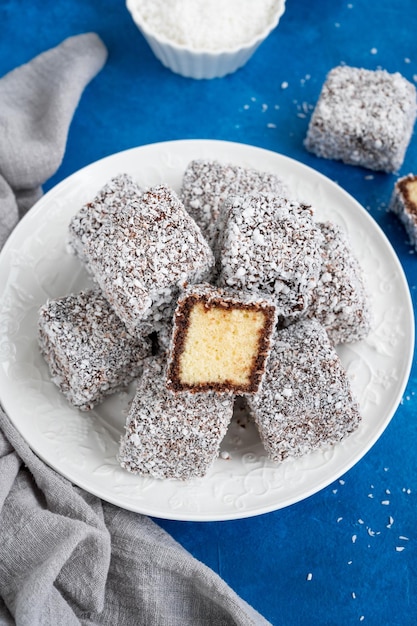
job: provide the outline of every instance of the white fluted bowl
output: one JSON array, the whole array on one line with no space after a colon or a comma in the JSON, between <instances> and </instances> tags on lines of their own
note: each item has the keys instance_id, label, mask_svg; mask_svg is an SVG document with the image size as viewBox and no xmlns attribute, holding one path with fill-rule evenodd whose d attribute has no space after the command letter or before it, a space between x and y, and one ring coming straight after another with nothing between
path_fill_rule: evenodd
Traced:
<instances>
[{"instance_id":1,"label":"white fluted bowl","mask_svg":"<svg viewBox=\"0 0 417 626\"><path fill-rule=\"evenodd\" d=\"M127 0L126 5L133 20L152 50L154 54L165 67L182 76L197 79L204 79L219 78L232 73L244 65L249 60L260 45L276 27L285 10L285 0L276 0L276 8L269 21L258 35L250 40L233 47L213 50L187 46L168 39L165 35L152 30L140 11L140 0Z\"/></svg>"}]
</instances>

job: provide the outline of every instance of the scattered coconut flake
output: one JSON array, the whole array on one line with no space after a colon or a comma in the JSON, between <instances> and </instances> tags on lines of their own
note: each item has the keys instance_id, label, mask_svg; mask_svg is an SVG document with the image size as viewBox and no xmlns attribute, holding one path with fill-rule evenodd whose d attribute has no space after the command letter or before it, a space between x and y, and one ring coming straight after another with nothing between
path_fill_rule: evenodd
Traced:
<instances>
[{"instance_id":1,"label":"scattered coconut flake","mask_svg":"<svg viewBox=\"0 0 417 626\"><path fill-rule=\"evenodd\" d=\"M355 543L357 539L357 535L355 534L353 535L352 536L352 543Z\"/></svg>"},{"instance_id":2,"label":"scattered coconut flake","mask_svg":"<svg viewBox=\"0 0 417 626\"><path fill-rule=\"evenodd\" d=\"M281 89L287 89L289 85L287 81L283 81L281 84Z\"/></svg>"},{"instance_id":3,"label":"scattered coconut flake","mask_svg":"<svg viewBox=\"0 0 417 626\"><path fill-rule=\"evenodd\" d=\"M400 552L404 551L405 547L403 546L398 546L394 549L398 552Z\"/></svg>"},{"instance_id":4,"label":"scattered coconut flake","mask_svg":"<svg viewBox=\"0 0 417 626\"><path fill-rule=\"evenodd\" d=\"M307 574L306 579L307 581L311 581L313 577L313 575L311 572Z\"/></svg>"}]
</instances>

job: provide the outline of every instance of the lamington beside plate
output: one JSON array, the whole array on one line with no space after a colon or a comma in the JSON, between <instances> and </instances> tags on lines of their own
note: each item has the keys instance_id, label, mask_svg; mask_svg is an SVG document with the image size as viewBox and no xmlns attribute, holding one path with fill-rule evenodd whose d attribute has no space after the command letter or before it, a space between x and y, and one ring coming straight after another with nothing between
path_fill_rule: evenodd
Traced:
<instances>
[{"instance_id":1,"label":"lamington beside plate","mask_svg":"<svg viewBox=\"0 0 417 626\"><path fill-rule=\"evenodd\" d=\"M396 172L402 164L411 137L416 116L416 87L399 73L389 73L384 70L371 70L341 65L331 70L327 76L309 124L304 146L319 157L340 160L348 164L389 172Z\"/></svg>"}]
</instances>

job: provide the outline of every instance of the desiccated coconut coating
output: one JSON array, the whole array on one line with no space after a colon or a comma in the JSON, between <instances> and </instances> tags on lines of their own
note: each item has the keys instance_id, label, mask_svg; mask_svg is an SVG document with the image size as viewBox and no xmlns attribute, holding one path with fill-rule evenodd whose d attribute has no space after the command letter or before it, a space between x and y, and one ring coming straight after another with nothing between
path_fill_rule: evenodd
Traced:
<instances>
[{"instance_id":1,"label":"desiccated coconut coating","mask_svg":"<svg viewBox=\"0 0 417 626\"><path fill-rule=\"evenodd\" d=\"M258 427L261 439L270 458L278 463L289 457L298 457L317 449L330 446L340 441L356 429L361 419L358 405L352 394L350 382L332 345L324 329L317 320L304 320L295 322L287 328L277 331L274 346L269 359L267 370L260 391L253 396L247 396L248 406Z\"/></svg>"},{"instance_id":2,"label":"desiccated coconut coating","mask_svg":"<svg viewBox=\"0 0 417 626\"><path fill-rule=\"evenodd\" d=\"M390 74L384 70L368 70L346 66L340 66L331 70L326 79L310 121L305 142L306 148L318 156L330 159L337 159L349 164L361 166L374 170L394 172L402 165L411 136L416 115L416 88L399 73Z\"/></svg>"},{"instance_id":3,"label":"desiccated coconut coating","mask_svg":"<svg viewBox=\"0 0 417 626\"><path fill-rule=\"evenodd\" d=\"M277 176L271 173L229 164L222 164L215 160L197 159L189 163L184 173L181 192L180 196L186 209L200 227L207 240L212 247L217 236L217 226L216 222L222 205L229 195L246 195L253 192L268 192L278 194L287 194L287 187Z\"/></svg>"},{"instance_id":4,"label":"desiccated coconut coating","mask_svg":"<svg viewBox=\"0 0 417 626\"><path fill-rule=\"evenodd\" d=\"M70 295L49 301L41 307L39 314L39 343L41 351L49 366L53 381L72 405L83 410L91 409L106 396L120 390L141 374L143 360L151 354L151 341L144 337L132 336L99 291L89 290L75 295Z\"/></svg>"},{"instance_id":5,"label":"desiccated coconut coating","mask_svg":"<svg viewBox=\"0 0 417 626\"><path fill-rule=\"evenodd\" d=\"M318 282L321 265L321 247L323 243L323 235L313 220L311 208L289 200L283 197L269 194L251 194L244 197L230 197L224 205L224 227L219 241L217 263L219 272L218 285L269 294L273 297L279 314L285 317L297 316L305 310L310 303L312 292Z\"/></svg>"},{"instance_id":6,"label":"desiccated coconut coating","mask_svg":"<svg viewBox=\"0 0 417 626\"><path fill-rule=\"evenodd\" d=\"M165 185L159 185L145 191L136 206L132 202L127 211L123 210L104 222L94 239L87 242L84 251L91 272L111 305L130 330L147 321L163 321L165 316L172 314L172 306L183 283L203 281L211 270L214 262L213 255L199 228L185 210L175 193Z\"/></svg>"},{"instance_id":7,"label":"desiccated coconut coating","mask_svg":"<svg viewBox=\"0 0 417 626\"><path fill-rule=\"evenodd\" d=\"M409 174L397 180L394 186L389 209L396 214L402 223L413 247L417 250L417 175Z\"/></svg>"},{"instance_id":8,"label":"desiccated coconut coating","mask_svg":"<svg viewBox=\"0 0 417 626\"><path fill-rule=\"evenodd\" d=\"M76 254L82 261L86 261L83 250L86 242L95 237L99 229L108 217L121 211L126 209L132 201L137 201L141 196L143 192L137 184L128 174L123 173L111 179L96 195L93 200L85 204L72 218L69 225L69 237L68 242L70 250Z\"/></svg>"},{"instance_id":9,"label":"desiccated coconut coating","mask_svg":"<svg viewBox=\"0 0 417 626\"><path fill-rule=\"evenodd\" d=\"M371 315L369 301L365 288L361 268L356 258L353 254L347 237L340 227L329 222L318 224L324 236L324 244L322 248L323 259L320 277L318 283L313 292L312 301L306 313L307 317L314 317L325 327L333 344L357 341L366 337L370 330L371 324Z\"/></svg>"},{"instance_id":10,"label":"desiccated coconut coating","mask_svg":"<svg viewBox=\"0 0 417 626\"><path fill-rule=\"evenodd\" d=\"M233 396L229 394L216 394L212 392L192 394L174 394L166 388L166 378L165 355L147 359L126 422L126 430L121 442L118 456L121 467L131 472L156 478L170 478L182 480L204 476L218 455L220 444L225 435L233 414Z\"/></svg>"},{"instance_id":11,"label":"desiccated coconut coating","mask_svg":"<svg viewBox=\"0 0 417 626\"><path fill-rule=\"evenodd\" d=\"M235 393L255 393L258 389L264 374L266 362L271 348L271 339L277 320L275 305L264 296L260 295L217 288L207 284L188 287L178 301L174 317L174 326L167 375L167 387L175 392L228 391Z\"/></svg>"}]
</instances>

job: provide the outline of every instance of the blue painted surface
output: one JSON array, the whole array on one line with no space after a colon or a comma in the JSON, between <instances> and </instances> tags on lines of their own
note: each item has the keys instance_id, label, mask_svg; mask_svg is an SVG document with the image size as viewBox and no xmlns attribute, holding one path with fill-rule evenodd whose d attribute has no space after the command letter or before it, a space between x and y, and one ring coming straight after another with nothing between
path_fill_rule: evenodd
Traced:
<instances>
[{"instance_id":1,"label":"blue painted surface","mask_svg":"<svg viewBox=\"0 0 417 626\"><path fill-rule=\"evenodd\" d=\"M370 180L368 171L315 157L302 148L311 108L316 101L327 71L342 62L371 69L381 68L400 72L411 81L417 82L417 4L415 0L387 1L287 0L287 9L280 23L245 68L226 78L200 82L180 77L167 70L155 59L131 19L122 0L45 0L35 3L18 0L0 1L0 76L75 33L97 31L109 49L109 59L104 69L86 89L72 122L65 157L56 175L45 186L45 191L74 171L102 157L124 149L153 142L186 138L212 138L248 143L289 155L337 181L368 210L387 234L404 267L416 308L417 259L399 222L385 210L397 175L374 173ZM361 623L372 625L409 626L417 621L417 372L415 362L404 397L390 425L370 452L340 480L304 501L274 513L237 521L204 523L157 521L189 551L220 574L237 592L275 625L347 625ZM417 129L399 174L417 173Z\"/></svg>"}]
</instances>

